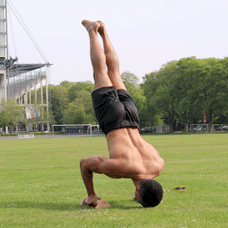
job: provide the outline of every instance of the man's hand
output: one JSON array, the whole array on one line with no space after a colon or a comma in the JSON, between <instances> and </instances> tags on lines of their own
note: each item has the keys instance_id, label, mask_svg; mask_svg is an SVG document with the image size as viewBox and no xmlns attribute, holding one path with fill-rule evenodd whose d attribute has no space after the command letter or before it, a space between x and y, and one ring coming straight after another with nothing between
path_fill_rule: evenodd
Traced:
<instances>
[{"instance_id":1,"label":"man's hand","mask_svg":"<svg viewBox=\"0 0 228 228\"><path fill-rule=\"evenodd\" d=\"M95 195L96 196L91 196L87 198L84 198L81 203L80 205L86 205L94 207L98 206L97 205L99 200L101 200L101 198Z\"/></svg>"},{"instance_id":2,"label":"man's hand","mask_svg":"<svg viewBox=\"0 0 228 228\"><path fill-rule=\"evenodd\" d=\"M108 159L102 156L92 156L90 157L89 157L81 159L80 163L81 175L87 191L88 196L96 196L93 186L93 173L102 173L102 171L100 167L102 163L103 162Z\"/></svg>"},{"instance_id":3,"label":"man's hand","mask_svg":"<svg viewBox=\"0 0 228 228\"><path fill-rule=\"evenodd\" d=\"M131 200L138 201L139 193L139 187L136 187L136 189L135 193L132 197Z\"/></svg>"},{"instance_id":4,"label":"man's hand","mask_svg":"<svg viewBox=\"0 0 228 228\"><path fill-rule=\"evenodd\" d=\"M133 201L137 201L136 195L134 194L131 199Z\"/></svg>"},{"instance_id":5,"label":"man's hand","mask_svg":"<svg viewBox=\"0 0 228 228\"><path fill-rule=\"evenodd\" d=\"M101 198L97 196L92 197L84 198L80 204L81 205L86 205L94 207L97 209L106 209L111 207L107 201L105 200L101 200Z\"/></svg>"}]
</instances>

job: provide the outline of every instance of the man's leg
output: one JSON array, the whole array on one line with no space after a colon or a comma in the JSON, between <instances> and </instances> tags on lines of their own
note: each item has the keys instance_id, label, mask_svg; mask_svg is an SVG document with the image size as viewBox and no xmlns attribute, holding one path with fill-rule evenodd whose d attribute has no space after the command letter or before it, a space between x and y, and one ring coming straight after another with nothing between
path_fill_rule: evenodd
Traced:
<instances>
[{"instance_id":1,"label":"man's leg","mask_svg":"<svg viewBox=\"0 0 228 228\"><path fill-rule=\"evenodd\" d=\"M100 26L98 29L98 31L102 38L103 39L104 51L106 58L106 62L108 69L108 75L113 85L114 86L115 86L117 90L120 89L125 89L126 91L126 88L121 78L119 70L119 61L116 53L112 45L108 36L107 31L103 22L99 21L97 22L101 25Z\"/></svg>"},{"instance_id":2,"label":"man's leg","mask_svg":"<svg viewBox=\"0 0 228 228\"><path fill-rule=\"evenodd\" d=\"M97 22L91 22L87 20L83 20L82 23L83 25L87 30L89 34L90 42L90 55L93 68L95 85L94 86L94 90L104 87L113 86L113 85L106 71L106 57L100 45L100 44L97 33L100 26L101 25Z\"/></svg>"}]
</instances>

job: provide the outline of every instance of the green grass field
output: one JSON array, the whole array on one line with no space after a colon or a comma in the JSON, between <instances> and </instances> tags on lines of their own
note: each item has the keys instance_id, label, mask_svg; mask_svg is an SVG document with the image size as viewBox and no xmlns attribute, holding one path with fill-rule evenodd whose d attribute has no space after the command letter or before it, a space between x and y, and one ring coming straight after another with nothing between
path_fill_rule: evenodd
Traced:
<instances>
[{"instance_id":1,"label":"green grass field","mask_svg":"<svg viewBox=\"0 0 228 228\"><path fill-rule=\"evenodd\" d=\"M198 227L203 228L228 227L228 134L207 134L203 135L174 135L142 136L157 149L165 161L165 167L160 176L155 179L162 184L164 191L163 203L154 208L144 208L137 203L130 200L135 190L132 181L128 179L112 179L103 175L95 174L94 179L96 193L102 198L107 200L111 205L111 209L95 209L79 205L81 201L87 194L80 176L79 161L83 157L100 154L108 157L107 145L104 137L84 138L58 138L52 139L48 138L38 139L0 139L0 226L5 228L14 227L115 227ZM177 187L185 187L187 191L173 190Z\"/></svg>"}]
</instances>

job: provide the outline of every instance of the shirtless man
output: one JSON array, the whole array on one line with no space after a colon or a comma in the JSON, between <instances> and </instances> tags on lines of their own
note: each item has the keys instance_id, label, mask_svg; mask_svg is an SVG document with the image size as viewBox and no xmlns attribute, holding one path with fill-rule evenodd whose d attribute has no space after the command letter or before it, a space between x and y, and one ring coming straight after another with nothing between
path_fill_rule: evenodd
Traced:
<instances>
[{"instance_id":1,"label":"shirtless man","mask_svg":"<svg viewBox=\"0 0 228 228\"><path fill-rule=\"evenodd\" d=\"M135 194L132 199L137 201L144 207L153 207L157 205L161 202L163 195L163 190L160 184L152 179L159 176L164 166L164 161L154 147L145 141L141 136L139 130L140 129L139 122L138 111L121 78L119 71L119 64L117 56L108 37L104 23L100 21L92 22L83 19L82 23L88 32L90 40L90 55L93 68L95 85L92 97L95 114L101 128L106 136L109 152L109 158L98 155L81 159L80 163L81 173L88 195L83 204L95 207L101 199L95 193L93 185L93 173L104 174L112 178L131 178L136 188ZM103 52L98 39L98 32L102 38L104 47ZM105 69L107 64L108 72Z\"/></svg>"}]
</instances>

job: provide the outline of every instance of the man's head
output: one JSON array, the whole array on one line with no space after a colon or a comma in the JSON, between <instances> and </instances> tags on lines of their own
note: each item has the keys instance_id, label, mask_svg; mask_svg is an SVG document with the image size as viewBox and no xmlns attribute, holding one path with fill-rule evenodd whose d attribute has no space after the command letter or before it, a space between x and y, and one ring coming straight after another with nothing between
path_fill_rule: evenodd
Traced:
<instances>
[{"instance_id":1,"label":"man's head","mask_svg":"<svg viewBox=\"0 0 228 228\"><path fill-rule=\"evenodd\" d=\"M140 182L140 188L139 193L138 200L143 207L154 207L158 205L161 201L163 196L163 191L162 187L158 182L151 179L145 179Z\"/></svg>"}]
</instances>

